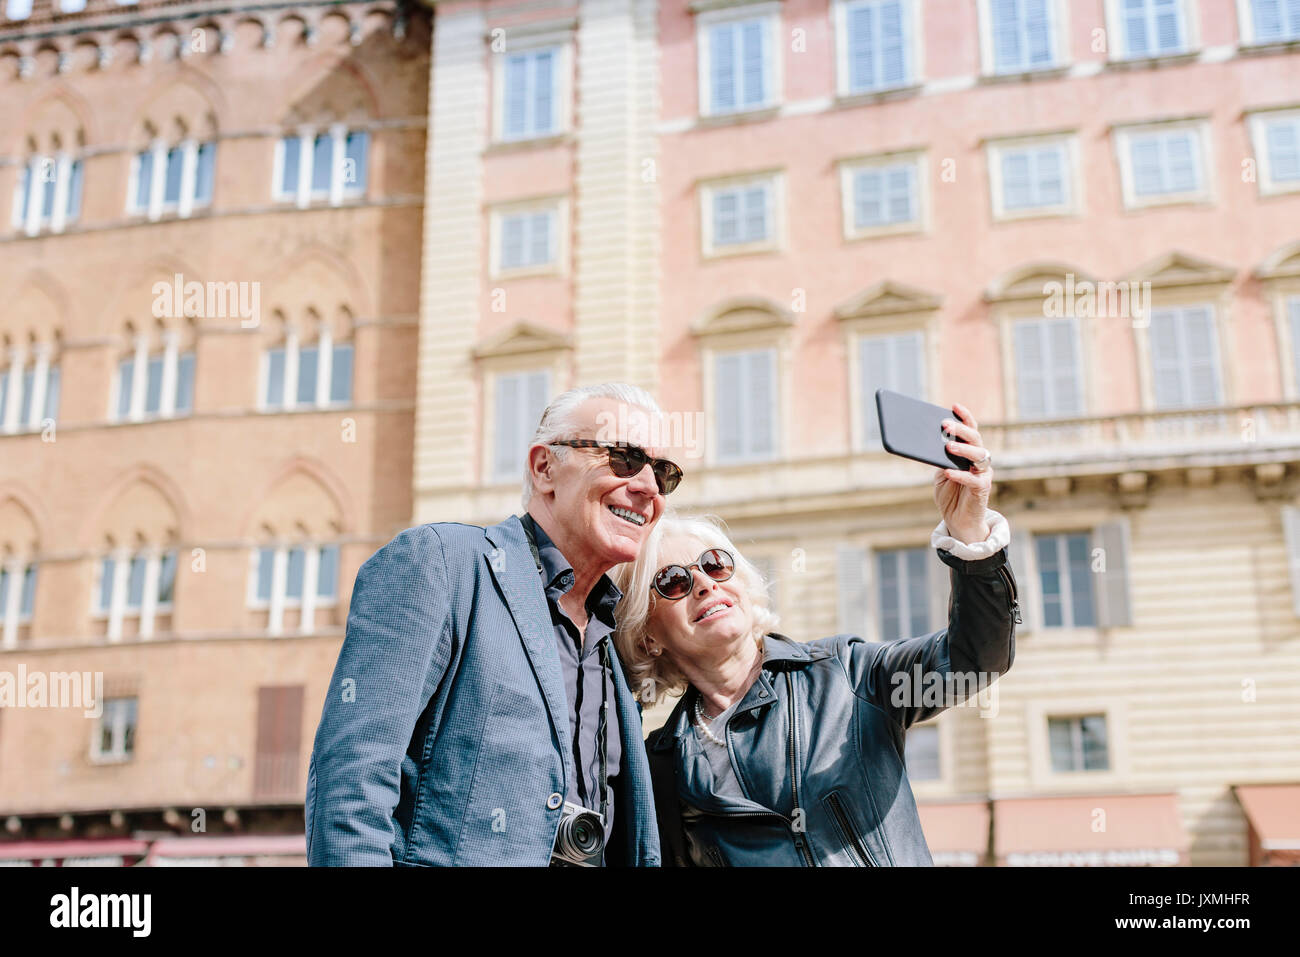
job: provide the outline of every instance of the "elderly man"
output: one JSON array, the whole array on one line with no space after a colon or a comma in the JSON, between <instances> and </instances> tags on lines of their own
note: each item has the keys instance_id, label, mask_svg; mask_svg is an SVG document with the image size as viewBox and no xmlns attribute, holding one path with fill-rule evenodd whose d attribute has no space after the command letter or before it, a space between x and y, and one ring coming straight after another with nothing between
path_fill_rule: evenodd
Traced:
<instances>
[{"instance_id":1,"label":"elderly man","mask_svg":"<svg viewBox=\"0 0 1300 957\"><path fill-rule=\"evenodd\" d=\"M661 854L639 714L611 640L618 592L605 572L636 557L682 474L655 446L628 441L657 434L662 412L647 392L630 386L613 384L566 391L548 406L528 450L523 514L487 528L439 522L405 530L371 557L358 572L343 644L316 735L309 772L305 812L310 865L541 865L566 863L659 866Z\"/></svg>"}]
</instances>

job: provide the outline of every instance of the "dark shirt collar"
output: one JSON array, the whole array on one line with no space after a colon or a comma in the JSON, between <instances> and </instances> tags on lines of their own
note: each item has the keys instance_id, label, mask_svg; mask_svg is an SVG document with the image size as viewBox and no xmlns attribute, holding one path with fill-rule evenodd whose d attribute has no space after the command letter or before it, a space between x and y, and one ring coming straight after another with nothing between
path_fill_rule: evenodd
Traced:
<instances>
[{"instance_id":1,"label":"dark shirt collar","mask_svg":"<svg viewBox=\"0 0 1300 957\"><path fill-rule=\"evenodd\" d=\"M571 564L564 556L539 523L534 520L535 535L547 592L557 599L568 592L572 586L574 577ZM603 574L597 582L587 600L586 606L589 611L595 613L610 626L614 626L613 610L623 595L607 574Z\"/></svg>"}]
</instances>

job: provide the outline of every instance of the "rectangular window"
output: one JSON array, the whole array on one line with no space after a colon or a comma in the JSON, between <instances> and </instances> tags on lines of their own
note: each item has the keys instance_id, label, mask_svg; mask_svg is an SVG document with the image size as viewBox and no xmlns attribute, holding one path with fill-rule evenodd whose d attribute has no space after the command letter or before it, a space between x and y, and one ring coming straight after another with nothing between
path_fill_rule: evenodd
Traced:
<instances>
[{"instance_id":1,"label":"rectangular window","mask_svg":"<svg viewBox=\"0 0 1300 957\"><path fill-rule=\"evenodd\" d=\"M858 352L861 380L861 415L864 428L863 439L866 448L880 448L879 418L876 400L876 389L886 389L924 400L925 388L923 334L918 331L891 335L864 336L859 341Z\"/></svg>"},{"instance_id":2,"label":"rectangular window","mask_svg":"<svg viewBox=\"0 0 1300 957\"><path fill-rule=\"evenodd\" d=\"M1183 0L1116 0L1119 4L1123 56L1130 58L1154 57L1185 52L1187 48L1187 31L1184 23Z\"/></svg>"},{"instance_id":3,"label":"rectangular window","mask_svg":"<svg viewBox=\"0 0 1300 957\"><path fill-rule=\"evenodd\" d=\"M1251 21L1253 28L1253 43L1285 42L1300 39L1300 4L1295 0L1249 0L1251 7Z\"/></svg>"},{"instance_id":4,"label":"rectangular window","mask_svg":"<svg viewBox=\"0 0 1300 957\"><path fill-rule=\"evenodd\" d=\"M1076 329L1073 318L1016 321L1013 327L1018 414L1022 420L1032 421L1051 418L1079 416L1083 414L1081 378L1078 362Z\"/></svg>"},{"instance_id":5,"label":"rectangular window","mask_svg":"<svg viewBox=\"0 0 1300 957\"><path fill-rule=\"evenodd\" d=\"M1251 116L1252 137L1259 170L1259 192L1263 195L1300 191L1300 111L1272 112L1256 113Z\"/></svg>"},{"instance_id":6,"label":"rectangular window","mask_svg":"<svg viewBox=\"0 0 1300 957\"><path fill-rule=\"evenodd\" d=\"M928 582L928 548L914 549L885 550L876 552L880 639L885 642L924 635L930 632L930 600Z\"/></svg>"},{"instance_id":7,"label":"rectangular window","mask_svg":"<svg viewBox=\"0 0 1300 957\"><path fill-rule=\"evenodd\" d=\"M148 150L138 154L134 198L134 210L138 212L146 211L150 208L154 154Z\"/></svg>"},{"instance_id":8,"label":"rectangular window","mask_svg":"<svg viewBox=\"0 0 1300 957\"><path fill-rule=\"evenodd\" d=\"M354 352L352 343L335 343L332 348L331 356L330 401L336 403L350 403L352 399L353 363Z\"/></svg>"},{"instance_id":9,"label":"rectangular window","mask_svg":"<svg viewBox=\"0 0 1300 957\"><path fill-rule=\"evenodd\" d=\"M204 143L198 147L193 202L193 206L205 206L211 202L213 192L215 161L215 143Z\"/></svg>"},{"instance_id":10,"label":"rectangular window","mask_svg":"<svg viewBox=\"0 0 1300 957\"><path fill-rule=\"evenodd\" d=\"M347 134L345 144L345 158L343 176L343 188L345 193L351 195L362 195L367 188L369 134L364 131L355 131Z\"/></svg>"},{"instance_id":11,"label":"rectangular window","mask_svg":"<svg viewBox=\"0 0 1300 957\"><path fill-rule=\"evenodd\" d=\"M905 764L908 778L912 781L937 780L941 778L939 729L936 724L913 725L905 733Z\"/></svg>"},{"instance_id":12,"label":"rectangular window","mask_svg":"<svg viewBox=\"0 0 1300 957\"><path fill-rule=\"evenodd\" d=\"M558 210L553 209L501 214L499 222L500 242L499 256L500 270L506 270L541 267L555 262L555 237L557 232Z\"/></svg>"},{"instance_id":13,"label":"rectangular window","mask_svg":"<svg viewBox=\"0 0 1300 957\"><path fill-rule=\"evenodd\" d=\"M120 360L118 370L117 418L123 420L127 418L130 411L133 388L134 366L134 357Z\"/></svg>"},{"instance_id":14,"label":"rectangular window","mask_svg":"<svg viewBox=\"0 0 1300 957\"><path fill-rule=\"evenodd\" d=\"M159 560L159 573L157 599L157 606L162 607L170 607L173 601L177 563L177 553L173 551L162 554Z\"/></svg>"},{"instance_id":15,"label":"rectangular window","mask_svg":"<svg viewBox=\"0 0 1300 957\"><path fill-rule=\"evenodd\" d=\"M318 568L317 597L323 604L326 599L331 600L337 598L337 583L339 559L339 549L337 545L325 545L320 548Z\"/></svg>"},{"instance_id":16,"label":"rectangular window","mask_svg":"<svg viewBox=\"0 0 1300 957\"><path fill-rule=\"evenodd\" d=\"M1195 129L1182 128L1166 131L1156 131L1131 134L1129 156L1132 172L1132 192L1139 201L1145 198L1164 198L1193 197L1203 192L1200 146L1198 135Z\"/></svg>"},{"instance_id":17,"label":"rectangular window","mask_svg":"<svg viewBox=\"0 0 1300 957\"><path fill-rule=\"evenodd\" d=\"M184 160L184 149L180 147L174 147L167 150L163 198L163 204L165 208L177 205L180 201Z\"/></svg>"},{"instance_id":18,"label":"rectangular window","mask_svg":"<svg viewBox=\"0 0 1300 957\"><path fill-rule=\"evenodd\" d=\"M287 136L282 138L280 142L281 158L279 194L281 198L295 198L298 192L301 149L301 139L297 136Z\"/></svg>"},{"instance_id":19,"label":"rectangular window","mask_svg":"<svg viewBox=\"0 0 1300 957\"><path fill-rule=\"evenodd\" d=\"M145 413L152 415L157 414L161 408L164 355L149 356L146 367Z\"/></svg>"},{"instance_id":20,"label":"rectangular window","mask_svg":"<svg viewBox=\"0 0 1300 957\"><path fill-rule=\"evenodd\" d=\"M718 354L715 359L715 388L714 392L716 447L717 462L726 463L768 460L775 457L777 449L777 405L776 352L772 348Z\"/></svg>"},{"instance_id":21,"label":"rectangular window","mask_svg":"<svg viewBox=\"0 0 1300 957\"><path fill-rule=\"evenodd\" d=\"M275 548L265 547L257 550L255 600L260 603L270 602L272 592L275 552Z\"/></svg>"},{"instance_id":22,"label":"rectangular window","mask_svg":"<svg viewBox=\"0 0 1300 957\"><path fill-rule=\"evenodd\" d=\"M768 61L772 55L767 18L755 18L741 21L718 23L708 27L708 115L718 115L765 107L773 97L770 88L771 67Z\"/></svg>"},{"instance_id":23,"label":"rectangular window","mask_svg":"<svg viewBox=\"0 0 1300 957\"><path fill-rule=\"evenodd\" d=\"M495 421L491 440L493 451L492 475L494 481L503 482L522 478L524 469L523 453L535 433L550 396L550 374L546 370L511 374L500 374L495 377Z\"/></svg>"},{"instance_id":24,"label":"rectangular window","mask_svg":"<svg viewBox=\"0 0 1300 957\"><path fill-rule=\"evenodd\" d=\"M1105 715L1097 714L1072 717L1053 717L1048 719L1049 743L1052 772L1104 771L1109 769L1106 721Z\"/></svg>"},{"instance_id":25,"label":"rectangular window","mask_svg":"<svg viewBox=\"0 0 1300 957\"><path fill-rule=\"evenodd\" d=\"M328 132L323 132L316 135L314 140L312 154L311 191L313 197L327 197L330 193L333 170L333 136Z\"/></svg>"},{"instance_id":26,"label":"rectangular window","mask_svg":"<svg viewBox=\"0 0 1300 957\"><path fill-rule=\"evenodd\" d=\"M100 573L100 586L98 597L97 611L108 612L111 607L116 567L116 561L111 557L107 557L101 560Z\"/></svg>"},{"instance_id":27,"label":"rectangular window","mask_svg":"<svg viewBox=\"0 0 1300 957\"><path fill-rule=\"evenodd\" d=\"M845 92L849 94L879 91L903 86L910 82L914 71L910 64L910 39L907 33L911 28L904 0L866 0L845 4L843 12L844 56L843 74L847 80Z\"/></svg>"},{"instance_id":28,"label":"rectangular window","mask_svg":"<svg viewBox=\"0 0 1300 957\"><path fill-rule=\"evenodd\" d=\"M34 595L36 583L36 566L33 564L26 566L23 574L22 587L20 598L19 614L20 620L30 620L34 607Z\"/></svg>"},{"instance_id":29,"label":"rectangular window","mask_svg":"<svg viewBox=\"0 0 1300 957\"><path fill-rule=\"evenodd\" d=\"M285 365L286 353L284 347L269 349L266 353L266 364L265 387L263 402L264 407L269 409L280 408L284 405Z\"/></svg>"},{"instance_id":30,"label":"rectangular window","mask_svg":"<svg viewBox=\"0 0 1300 957\"><path fill-rule=\"evenodd\" d=\"M852 173L853 226L856 231L919 222L918 180L916 161L909 161L895 164L859 169Z\"/></svg>"},{"instance_id":31,"label":"rectangular window","mask_svg":"<svg viewBox=\"0 0 1300 957\"><path fill-rule=\"evenodd\" d=\"M14 210L12 218L12 224L15 229L22 229L27 219L30 194L32 171L30 166L22 166L19 171L19 181L14 199Z\"/></svg>"},{"instance_id":32,"label":"rectangular window","mask_svg":"<svg viewBox=\"0 0 1300 957\"><path fill-rule=\"evenodd\" d=\"M1090 537L1088 533L1034 535L1037 564L1043 608L1043 627L1092 627L1096 625L1093 579L1091 568Z\"/></svg>"},{"instance_id":33,"label":"rectangular window","mask_svg":"<svg viewBox=\"0 0 1300 957\"><path fill-rule=\"evenodd\" d=\"M41 220L43 224L48 223L53 214L55 194L57 183L57 168L53 161L47 158L41 159L42 167L42 181Z\"/></svg>"},{"instance_id":34,"label":"rectangular window","mask_svg":"<svg viewBox=\"0 0 1300 957\"><path fill-rule=\"evenodd\" d=\"M1002 148L998 151L1000 155L999 171L1001 175L1000 194L1002 210L1009 213L1028 210L1059 210L1070 206L1068 150L1063 142L1046 145Z\"/></svg>"},{"instance_id":35,"label":"rectangular window","mask_svg":"<svg viewBox=\"0 0 1300 957\"><path fill-rule=\"evenodd\" d=\"M993 69L996 74L1019 73L1051 68L1057 65L1054 13L1054 0L987 0L990 20Z\"/></svg>"},{"instance_id":36,"label":"rectangular window","mask_svg":"<svg viewBox=\"0 0 1300 957\"><path fill-rule=\"evenodd\" d=\"M1218 361L1217 339L1212 306L1207 305L1151 310L1149 330L1153 391L1156 409L1171 409L1219 405L1222 399Z\"/></svg>"},{"instance_id":37,"label":"rectangular window","mask_svg":"<svg viewBox=\"0 0 1300 957\"><path fill-rule=\"evenodd\" d=\"M75 160L69 166L69 180L65 212L65 222L70 223L77 221L80 214L82 198L83 168L81 160Z\"/></svg>"},{"instance_id":38,"label":"rectangular window","mask_svg":"<svg viewBox=\"0 0 1300 957\"><path fill-rule=\"evenodd\" d=\"M764 242L771 239L771 220L770 213L772 186L768 181L744 186L715 189L712 194L713 226L712 245L720 247Z\"/></svg>"},{"instance_id":39,"label":"rectangular window","mask_svg":"<svg viewBox=\"0 0 1300 957\"><path fill-rule=\"evenodd\" d=\"M195 366L195 354L191 352L179 354L177 362L177 372L175 406L176 414L182 414L192 411L193 401Z\"/></svg>"},{"instance_id":40,"label":"rectangular window","mask_svg":"<svg viewBox=\"0 0 1300 957\"><path fill-rule=\"evenodd\" d=\"M542 49L528 50L505 55L501 75L503 84L501 128L503 140L517 140L535 138L559 132L558 102L560 50L557 46Z\"/></svg>"},{"instance_id":41,"label":"rectangular window","mask_svg":"<svg viewBox=\"0 0 1300 957\"><path fill-rule=\"evenodd\" d=\"M103 700L103 712L99 719L94 742L94 756L100 760L126 760L133 756L136 732L138 708L137 697L107 699Z\"/></svg>"},{"instance_id":42,"label":"rectangular window","mask_svg":"<svg viewBox=\"0 0 1300 957\"><path fill-rule=\"evenodd\" d=\"M34 369L24 369L22 376L22 383L19 420L20 428L26 426L30 421L31 408L34 395Z\"/></svg>"},{"instance_id":43,"label":"rectangular window","mask_svg":"<svg viewBox=\"0 0 1300 957\"><path fill-rule=\"evenodd\" d=\"M126 607L131 610L139 610L142 606L144 591L146 564L146 558L142 555L136 555L129 560Z\"/></svg>"},{"instance_id":44,"label":"rectangular window","mask_svg":"<svg viewBox=\"0 0 1300 957\"><path fill-rule=\"evenodd\" d=\"M319 349L316 345L299 348L298 357L298 373L296 401L298 405L315 405L317 384Z\"/></svg>"},{"instance_id":45,"label":"rectangular window","mask_svg":"<svg viewBox=\"0 0 1300 957\"><path fill-rule=\"evenodd\" d=\"M288 549L285 594L286 601L301 602L303 591L305 563L305 553L302 547Z\"/></svg>"},{"instance_id":46,"label":"rectangular window","mask_svg":"<svg viewBox=\"0 0 1300 957\"><path fill-rule=\"evenodd\" d=\"M45 418L51 421L57 421L60 401L61 377L60 367L56 365L49 366L45 400Z\"/></svg>"}]
</instances>

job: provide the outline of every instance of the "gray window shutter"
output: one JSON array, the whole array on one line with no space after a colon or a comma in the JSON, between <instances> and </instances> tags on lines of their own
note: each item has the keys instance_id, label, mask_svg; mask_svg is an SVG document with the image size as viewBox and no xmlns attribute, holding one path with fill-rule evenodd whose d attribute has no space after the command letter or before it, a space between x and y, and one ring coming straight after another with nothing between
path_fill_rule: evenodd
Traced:
<instances>
[{"instance_id":1,"label":"gray window shutter","mask_svg":"<svg viewBox=\"0 0 1300 957\"><path fill-rule=\"evenodd\" d=\"M496 378L494 448L493 477L498 480L506 480L512 477L516 468L523 469L517 440L521 427L519 421L520 406L521 378L516 375L502 375Z\"/></svg>"},{"instance_id":2,"label":"gray window shutter","mask_svg":"<svg viewBox=\"0 0 1300 957\"><path fill-rule=\"evenodd\" d=\"M1053 414L1068 417L1082 414L1080 372L1076 346L1077 340L1075 322L1071 319L1052 320L1047 330L1051 356Z\"/></svg>"},{"instance_id":3,"label":"gray window shutter","mask_svg":"<svg viewBox=\"0 0 1300 957\"><path fill-rule=\"evenodd\" d=\"M877 388L892 388L889 372L889 354L888 339L883 337L867 337L860 340L860 360L864 441L868 448L880 447L879 420L875 395Z\"/></svg>"},{"instance_id":4,"label":"gray window shutter","mask_svg":"<svg viewBox=\"0 0 1300 957\"><path fill-rule=\"evenodd\" d=\"M1037 569L1033 554L1033 534L1027 531L1017 530L1012 533L1008 556L1011 569L1015 579L1022 622L1018 627L1018 633L1026 633L1038 630L1041 626L1041 604Z\"/></svg>"},{"instance_id":5,"label":"gray window shutter","mask_svg":"<svg viewBox=\"0 0 1300 957\"><path fill-rule=\"evenodd\" d=\"M1039 321L1028 320L1015 323L1013 336L1016 357L1017 401L1019 414L1022 419L1031 421L1047 417L1047 358L1045 352L1042 325Z\"/></svg>"},{"instance_id":6,"label":"gray window shutter","mask_svg":"<svg viewBox=\"0 0 1300 957\"><path fill-rule=\"evenodd\" d=\"M743 355L738 353L718 355L715 364L715 412L716 456L719 462L729 462L740 458L748 443L744 427L741 402L743 383Z\"/></svg>"},{"instance_id":7,"label":"gray window shutter","mask_svg":"<svg viewBox=\"0 0 1300 957\"><path fill-rule=\"evenodd\" d=\"M1180 352L1180 313L1175 309L1153 310L1149 324L1149 333L1154 397L1157 408L1178 408L1185 405L1182 362Z\"/></svg>"},{"instance_id":8,"label":"gray window shutter","mask_svg":"<svg viewBox=\"0 0 1300 957\"><path fill-rule=\"evenodd\" d=\"M1132 614L1128 567L1129 539L1129 528L1126 520L1099 525L1093 532L1091 547L1104 549L1105 571L1094 576L1097 607L1097 622L1100 627L1132 626Z\"/></svg>"},{"instance_id":9,"label":"gray window shutter","mask_svg":"<svg viewBox=\"0 0 1300 957\"><path fill-rule=\"evenodd\" d=\"M526 455L527 445L533 438L550 398L550 374L547 369L527 374L527 396L519 436L519 455Z\"/></svg>"},{"instance_id":10,"label":"gray window shutter","mask_svg":"<svg viewBox=\"0 0 1300 957\"><path fill-rule=\"evenodd\" d=\"M869 609L871 555L868 550L860 546L841 544L836 549L836 566L838 613L837 631L841 633L854 634L874 641L874 630Z\"/></svg>"},{"instance_id":11,"label":"gray window shutter","mask_svg":"<svg viewBox=\"0 0 1300 957\"><path fill-rule=\"evenodd\" d=\"M1197 306L1184 309L1182 322L1187 366L1186 370L1188 399L1192 405L1217 405L1221 401L1219 384L1217 342L1212 309L1208 306Z\"/></svg>"},{"instance_id":12,"label":"gray window shutter","mask_svg":"<svg viewBox=\"0 0 1300 957\"><path fill-rule=\"evenodd\" d=\"M1284 506L1282 510L1283 523L1290 576L1294 614L1300 616L1300 509L1295 506Z\"/></svg>"},{"instance_id":13,"label":"gray window shutter","mask_svg":"<svg viewBox=\"0 0 1300 957\"><path fill-rule=\"evenodd\" d=\"M743 394L748 401L750 414L749 446L746 450L747 454L756 457L769 457L774 455L777 446L776 433L776 354L774 350L759 350L748 354L747 388Z\"/></svg>"}]
</instances>

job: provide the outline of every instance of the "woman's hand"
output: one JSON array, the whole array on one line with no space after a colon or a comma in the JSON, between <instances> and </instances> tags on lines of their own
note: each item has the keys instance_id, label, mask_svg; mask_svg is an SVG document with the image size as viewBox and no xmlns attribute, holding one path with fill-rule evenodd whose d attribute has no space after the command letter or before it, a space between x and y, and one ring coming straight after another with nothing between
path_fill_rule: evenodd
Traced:
<instances>
[{"instance_id":1,"label":"woman's hand","mask_svg":"<svg viewBox=\"0 0 1300 957\"><path fill-rule=\"evenodd\" d=\"M986 464L984 470L979 472L956 469L937 469L935 477L934 498L949 534L960 542L971 544L984 541L991 532L985 520L992 484L992 467ZM945 428L960 441L948 441L947 448L952 454L978 462L988 454L982 443L976 421L969 409L958 402L951 406L958 419L945 421Z\"/></svg>"}]
</instances>

